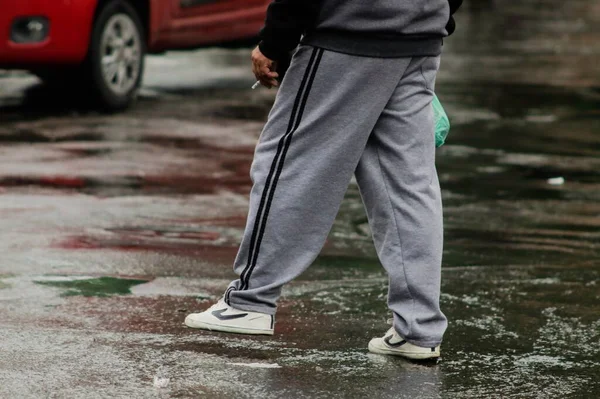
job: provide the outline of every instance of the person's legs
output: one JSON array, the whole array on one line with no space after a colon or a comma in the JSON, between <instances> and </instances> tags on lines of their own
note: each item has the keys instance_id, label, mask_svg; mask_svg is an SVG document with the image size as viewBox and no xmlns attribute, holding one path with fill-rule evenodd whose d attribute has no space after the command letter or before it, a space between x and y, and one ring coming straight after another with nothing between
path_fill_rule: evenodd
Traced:
<instances>
[{"instance_id":1,"label":"person's legs","mask_svg":"<svg viewBox=\"0 0 600 399\"><path fill-rule=\"evenodd\" d=\"M274 315L281 287L304 271L314 260L323 246L345 192L371 132L411 59L382 59L352 56L303 46L296 53L280 89L275 103L257 147L251 173L254 184L251 194L248 222L234 268L240 278L232 282L225 295L225 300L232 308Z\"/></svg>"},{"instance_id":2,"label":"person's legs","mask_svg":"<svg viewBox=\"0 0 600 399\"><path fill-rule=\"evenodd\" d=\"M388 306L393 312L395 331L409 343L422 347L433 348L440 344L448 322L439 307L443 234L441 193L435 165L434 115L431 104L436 74L439 64L439 57L413 58L375 126L356 170L356 176L367 213L378 255L389 276Z\"/></svg>"}]
</instances>

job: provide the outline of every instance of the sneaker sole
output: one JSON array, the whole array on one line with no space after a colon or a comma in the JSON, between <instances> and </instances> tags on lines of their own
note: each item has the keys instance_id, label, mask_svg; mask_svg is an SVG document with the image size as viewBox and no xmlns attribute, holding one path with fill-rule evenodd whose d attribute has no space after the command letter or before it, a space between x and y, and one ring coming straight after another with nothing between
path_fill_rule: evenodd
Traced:
<instances>
[{"instance_id":1,"label":"sneaker sole","mask_svg":"<svg viewBox=\"0 0 600 399\"><path fill-rule=\"evenodd\" d=\"M203 322L195 322L191 325L186 322L186 326L196 329L200 329L212 331L224 332L240 334L255 335L274 335L274 330L270 329L266 330L262 329L254 329L237 327L233 327L214 324Z\"/></svg>"},{"instance_id":2,"label":"sneaker sole","mask_svg":"<svg viewBox=\"0 0 600 399\"><path fill-rule=\"evenodd\" d=\"M380 354L385 355L389 355L402 357L413 360L423 360L436 359L440 357L440 353L438 352L425 353L417 352L403 352L396 350L378 347L373 345L370 342L367 349L372 353Z\"/></svg>"}]
</instances>

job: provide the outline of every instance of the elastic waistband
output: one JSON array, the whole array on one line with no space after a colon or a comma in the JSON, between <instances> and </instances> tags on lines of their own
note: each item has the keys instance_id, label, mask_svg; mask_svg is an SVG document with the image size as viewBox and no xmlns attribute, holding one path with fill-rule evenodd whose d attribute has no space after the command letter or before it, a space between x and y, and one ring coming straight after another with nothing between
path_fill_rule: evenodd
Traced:
<instances>
[{"instance_id":1,"label":"elastic waistband","mask_svg":"<svg viewBox=\"0 0 600 399\"><path fill-rule=\"evenodd\" d=\"M442 53L443 37L395 35L377 35L352 32L328 31L313 31L306 34L302 41L302 44L323 48L327 50L354 55L381 58L395 58L425 56L437 56Z\"/></svg>"}]
</instances>

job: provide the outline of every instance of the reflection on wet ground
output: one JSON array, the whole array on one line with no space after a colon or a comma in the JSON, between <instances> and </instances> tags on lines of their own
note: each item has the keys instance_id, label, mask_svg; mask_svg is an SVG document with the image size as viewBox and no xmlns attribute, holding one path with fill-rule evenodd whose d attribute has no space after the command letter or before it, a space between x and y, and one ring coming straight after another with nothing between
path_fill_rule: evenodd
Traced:
<instances>
[{"instance_id":1,"label":"reflection on wet ground","mask_svg":"<svg viewBox=\"0 0 600 399\"><path fill-rule=\"evenodd\" d=\"M105 116L67 104L44 105L49 93L24 74L0 78L0 252L0 397L97 397L399 398L599 398L600 269L600 78L597 74L600 7L594 1L509 3L501 0L471 2L460 17L458 35L448 42L437 91L452 118L453 128L448 144L438 152L438 169L444 192L446 236L442 305L450 321L440 364L417 364L366 353L367 340L386 331L386 278L376 259L357 188L351 184L321 258L302 277L285 288L274 337L247 338L186 330L181 323L188 312L208 307L233 277L231 266L245 222L252 150L275 93L266 90L250 91L246 50L208 50L151 57L140 104L126 114ZM165 64L178 74L166 74Z\"/></svg>"}]
</instances>

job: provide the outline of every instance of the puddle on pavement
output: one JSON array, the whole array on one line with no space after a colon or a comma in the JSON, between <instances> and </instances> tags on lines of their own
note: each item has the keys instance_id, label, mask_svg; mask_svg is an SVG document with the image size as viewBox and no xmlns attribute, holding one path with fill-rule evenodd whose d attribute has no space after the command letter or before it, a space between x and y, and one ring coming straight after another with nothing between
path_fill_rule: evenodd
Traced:
<instances>
[{"instance_id":1,"label":"puddle on pavement","mask_svg":"<svg viewBox=\"0 0 600 399\"><path fill-rule=\"evenodd\" d=\"M311 393L327 392L334 397L342 389L344 398L361 398L376 387L380 398L397 398L398 389L412 393L407 397L433 398L443 394L459 398L484 397L539 397L540 386L548 397L581 397L600 389L596 376L600 370L597 343L600 339L600 322L597 311L600 271L595 268L472 267L444 269L442 308L450 319L450 327L443 346L443 359L437 366L416 364L367 353L366 344L370 338L381 335L388 327L384 320L389 316L385 305L386 277L381 273L374 277L376 264L357 260L333 261L326 256L314 266L325 269L351 263L358 270L352 278L335 280L323 279L297 281L286 287L277 318L275 337L248 337L190 330L181 325L186 313L208 308L227 281L202 278L161 278L151 281L101 277L46 276L35 281L65 290L70 299L36 320L36 334L45 334L39 327L55 325L54 319L74 324L62 332L52 328L48 333L53 339L67 333L84 320L93 321L95 328L85 333L97 338L85 353L95 353L103 347L120 354L121 360L142 366L152 357L154 365L169 365L169 392L174 395L208 385L226 397L246 383L249 390L266 390L268 396L314 397ZM237 386L224 385L217 377L223 373L239 376ZM198 302L195 294L205 289L211 300ZM255 379L267 371L269 383L266 388ZM81 298L86 292L95 297L90 300ZM126 295L136 283L134 295ZM10 341L11 332L2 335Z\"/></svg>"},{"instance_id":2,"label":"puddle on pavement","mask_svg":"<svg viewBox=\"0 0 600 399\"><path fill-rule=\"evenodd\" d=\"M103 135L96 133L82 133L80 132L60 137L56 137L46 134L48 132L39 132L35 130L26 128L20 129L18 128L13 130L4 132L9 134L0 134L0 143L6 144L15 143L49 143L72 142L87 142L100 141L103 139Z\"/></svg>"},{"instance_id":3,"label":"puddle on pavement","mask_svg":"<svg viewBox=\"0 0 600 399\"><path fill-rule=\"evenodd\" d=\"M377 276L381 275L382 267L377 259L357 256L352 256L348 253L340 254L336 254L334 250L329 253L319 256L307 271L300 276L298 281L322 281L326 282L333 280L351 279L354 277L363 278L375 275Z\"/></svg>"},{"instance_id":4,"label":"puddle on pavement","mask_svg":"<svg viewBox=\"0 0 600 399\"><path fill-rule=\"evenodd\" d=\"M148 282L148 280L141 280L110 277L89 278L58 276L46 276L45 278L34 281L36 284L59 288L63 290L61 296L106 297L116 295L126 295L131 294L131 288L137 285L143 284Z\"/></svg>"},{"instance_id":5,"label":"puddle on pavement","mask_svg":"<svg viewBox=\"0 0 600 399\"><path fill-rule=\"evenodd\" d=\"M163 253L188 254L192 256L204 247L227 247L236 248L240 228L208 226L180 227L169 227L137 226L133 228L118 228L98 230L95 235L89 234L85 236L71 236L56 243L54 247L75 250L79 249L96 250L109 249L123 251L155 251Z\"/></svg>"},{"instance_id":6,"label":"puddle on pavement","mask_svg":"<svg viewBox=\"0 0 600 399\"><path fill-rule=\"evenodd\" d=\"M221 118L228 119L250 120L259 121L265 120L270 110L271 106L270 101L269 103L248 105L247 101L246 103L234 104L228 104L224 106L216 108L214 111L214 116Z\"/></svg>"}]
</instances>

